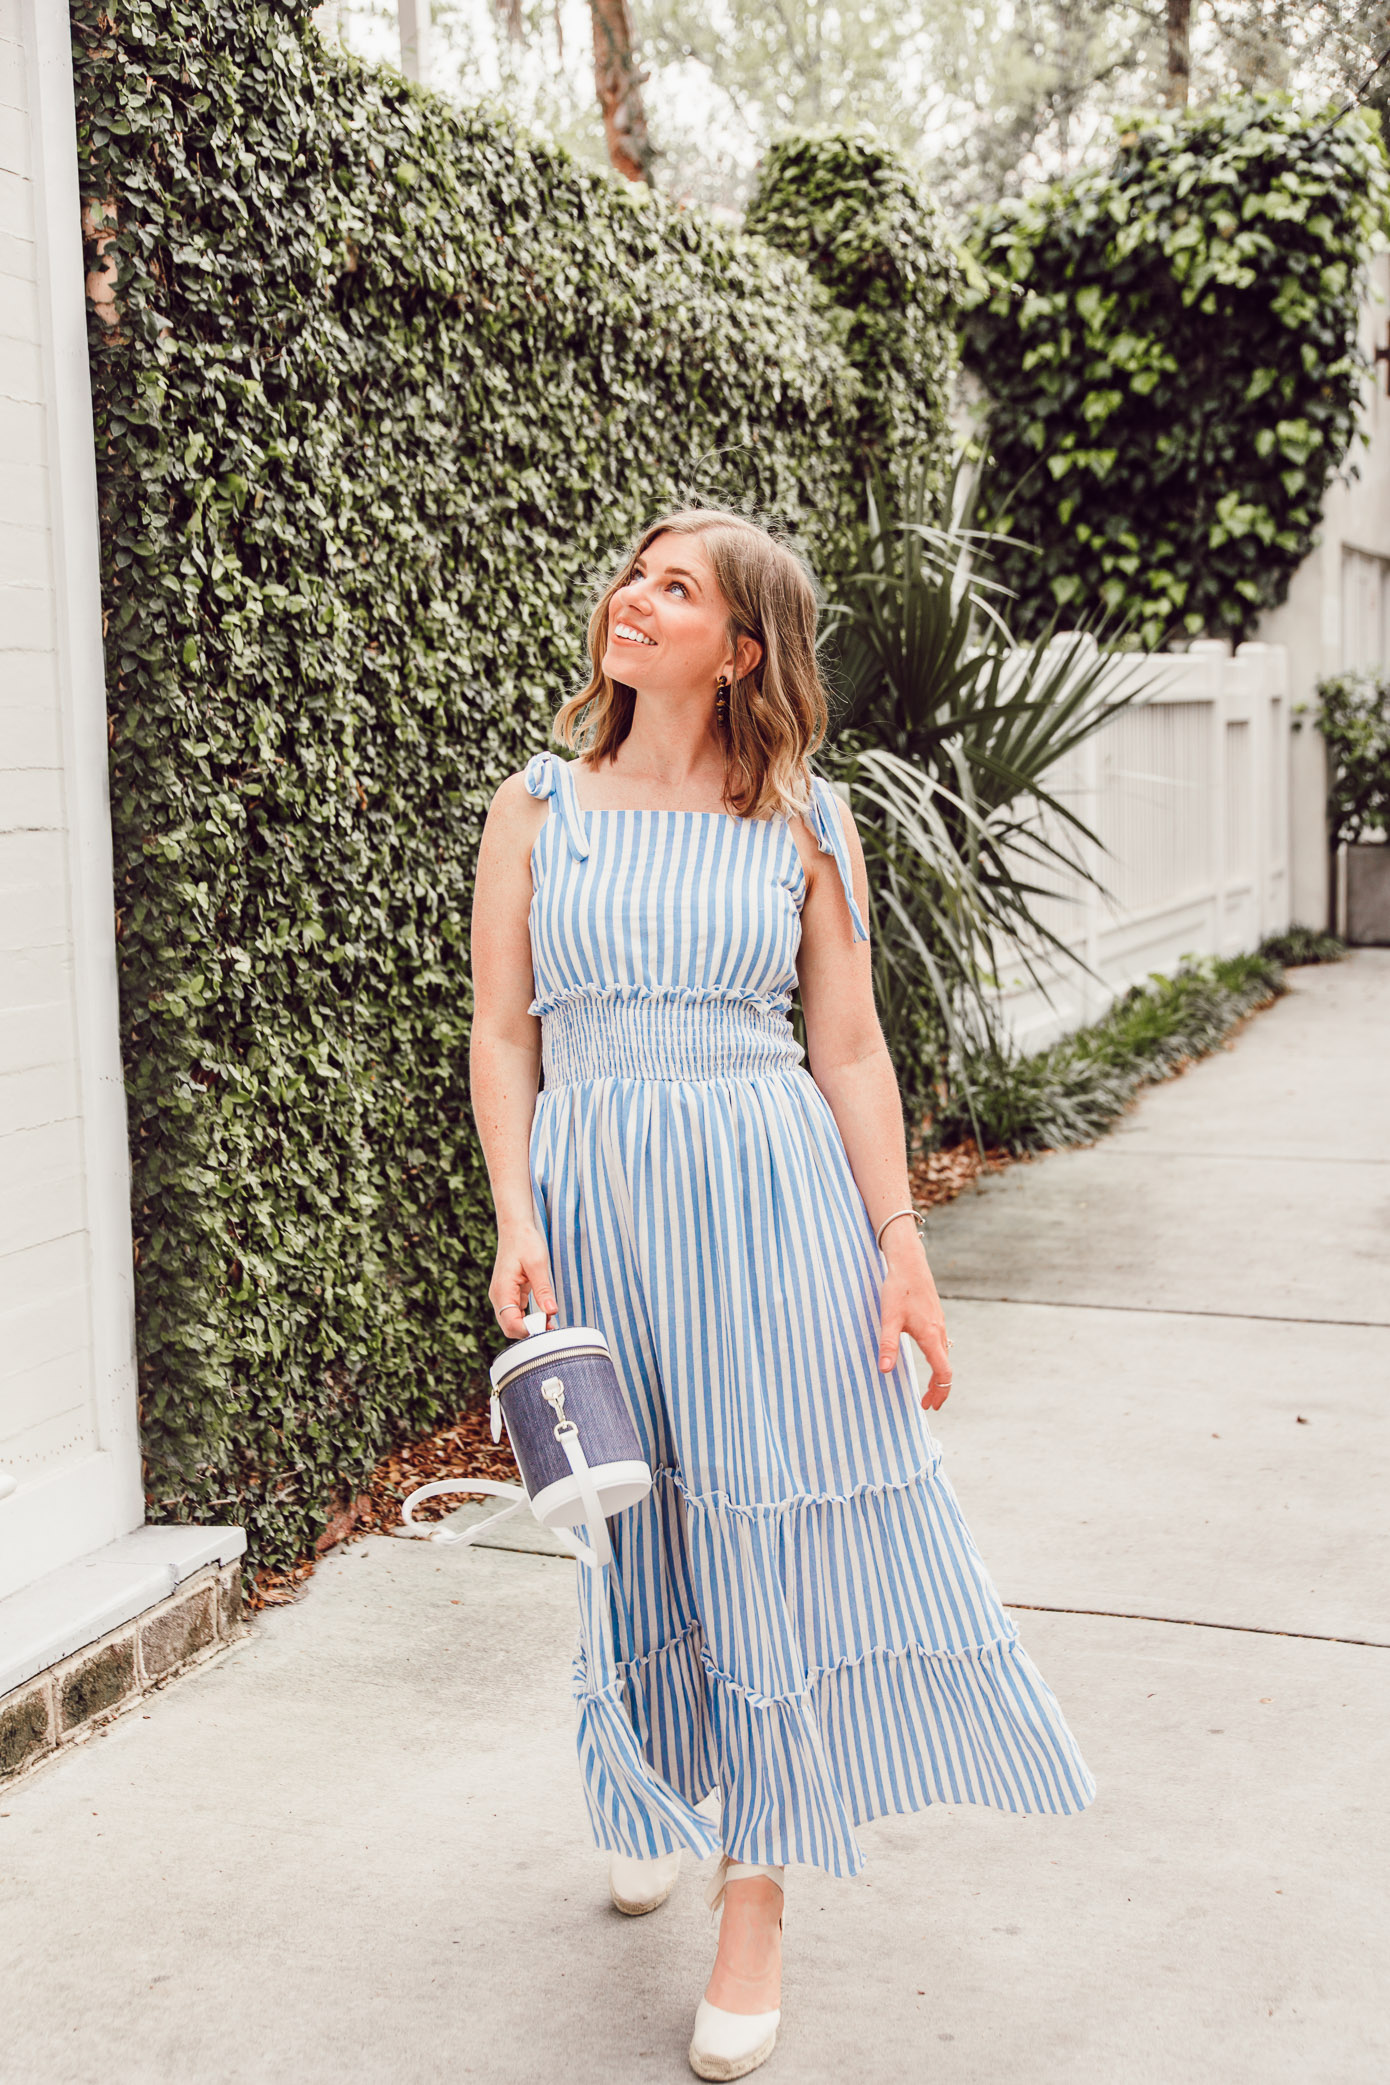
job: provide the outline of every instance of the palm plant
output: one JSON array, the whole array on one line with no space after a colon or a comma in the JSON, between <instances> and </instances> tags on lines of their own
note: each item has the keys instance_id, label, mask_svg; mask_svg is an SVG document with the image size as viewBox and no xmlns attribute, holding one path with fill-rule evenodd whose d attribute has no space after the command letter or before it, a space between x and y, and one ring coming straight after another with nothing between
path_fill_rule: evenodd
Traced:
<instances>
[{"instance_id":1,"label":"palm plant","mask_svg":"<svg viewBox=\"0 0 1390 2085\"><path fill-rule=\"evenodd\" d=\"M1134 696L1134 659L1101 648L1102 631L1076 631L1025 649L1015 645L1007 619L1008 592L982 570L999 535L970 525L976 487L958 467L941 517L921 478L910 481L895 512L880 485L871 485L849 572L828 609L822 639L844 711L823 763L853 800L868 861L875 925L875 981L885 1032L913 1118L931 1108L945 1075L969 1083L969 1061L1004 1052L994 991L1000 955L1007 949L1045 989L1042 964L1075 952L1040 916L1039 904L1094 876L1087 855L1100 844L1053 781L1059 764Z\"/></svg>"}]
</instances>

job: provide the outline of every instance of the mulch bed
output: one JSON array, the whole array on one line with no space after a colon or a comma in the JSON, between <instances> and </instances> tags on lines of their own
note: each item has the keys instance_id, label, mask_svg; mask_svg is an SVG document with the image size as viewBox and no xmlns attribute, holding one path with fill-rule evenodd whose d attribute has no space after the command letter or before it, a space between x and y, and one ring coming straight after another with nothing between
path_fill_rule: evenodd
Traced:
<instances>
[{"instance_id":1,"label":"mulch bed","mask_svg":"<svg viewBox=\"0 0 1390 2085\"><path fill-rule=\"evenodd\" d=\"M1003 1150L981 1150L971 1138L959 1145L926 1153L910 1170L909 1181L913 1201L920 1210L944 1204L956 1198L982 1174L996 1172L1021 1161Z\"/></svg>"},{"instance_id":2,"label":"mulch bed","mask_svg":"<svg viewBox=\"0 0 1390 2085\"><path fill-rule=\"evenodd\" d=\"M514 1483L520 1479L505 1433L499 1445L491 1441L489 1400L481 1393L447 1425L430 1436L392 1451L374 1469L362 1494L342 1505L318 1542L315 1558L305 1558L285 1571L261 1570L247 1593L247 1604L254 1609L293 1603L314 1571L316 1557L331 1548L371 1533L385 1533L400 1525L402 1500L418 1486L449 1477L478 1477ZM909 1180L914 1203L924 1210L955 1199L982 1173L997 1171L1014 1162L1006 1152L979 1150L972 1140L946 1150L927 1153L912 1169ZM442 1518L462 1503L460 1495L447 1495L424 1502L413 1517L423 1522Z\"/></svg>"},{"instance_id":3,"label":"mulch bed","mask_svg":"<svg viewBox=\"0 0 1390 2085\"><path fill-rule=\"evenodd\" d=\"M499 1445L491 1440L489 1399L481 1393L447 1425L428 1437L394 1450L373 1469L364 1492L342 1506L317 1544L315 1558L304 1559L285 1571L261 1570L247 1593L247 1603L252 1609L292 1603L312 1574L317 1556L330 1548L370 1533L386 1533L400 1525L402 1500L418 1486L450 1477L481 1478L517 1483L520 1477L505 1432ZM452 1494L424 1501L412 1517L422 1523L440 1519L465 1502L465 1495Z\"/></svg>"}]
</instances>

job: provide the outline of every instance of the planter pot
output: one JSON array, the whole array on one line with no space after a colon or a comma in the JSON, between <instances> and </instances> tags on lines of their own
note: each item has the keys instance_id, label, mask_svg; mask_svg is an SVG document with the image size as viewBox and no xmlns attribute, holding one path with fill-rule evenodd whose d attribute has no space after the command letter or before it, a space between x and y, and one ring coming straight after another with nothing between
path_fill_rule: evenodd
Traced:
<instances>
[{"instance_id":1,"label":"planter pot","mask_svg":"<svg viewBox=\"0 0 1390 2085\"><path fill-rule=\"evenodd\" d=\"M1390 843L1357 842L1345 847L1345 937L1350 944L1365 946L1390 946Z\"/></svg>"}]
</instances>

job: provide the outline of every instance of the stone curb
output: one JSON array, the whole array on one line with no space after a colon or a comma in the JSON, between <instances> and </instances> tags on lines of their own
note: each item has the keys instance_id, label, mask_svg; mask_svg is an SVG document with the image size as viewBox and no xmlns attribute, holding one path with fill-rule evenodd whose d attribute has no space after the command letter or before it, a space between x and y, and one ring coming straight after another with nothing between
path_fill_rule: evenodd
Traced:
<instances>
[{"instance_id":1,"label":"stone curb","mask_svg":"<svg viewBox=\"0 0 1390 2085\"><path fill-rule=\"evenodd\" d=\"M146 1696L192 1668L205 1664L249 1632L243 1614L240 1564L220 1567L214 1564L195 1572L170 1596L0 1698L0 1788L7 1788L63 1750L94 1735Z\"/></svg>"}]
</instances>

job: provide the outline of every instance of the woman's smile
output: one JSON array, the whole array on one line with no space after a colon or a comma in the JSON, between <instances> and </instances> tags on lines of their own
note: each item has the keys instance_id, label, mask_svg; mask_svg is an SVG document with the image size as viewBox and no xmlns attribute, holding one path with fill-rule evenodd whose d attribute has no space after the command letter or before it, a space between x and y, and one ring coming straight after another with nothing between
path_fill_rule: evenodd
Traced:
<instances>
[{"instance_id":1,"label":"woman's smile","mask_svg":"<svg viewBox=\"0 0 1390 2085\"><path fill-rule=\"evenodd\" d=\"M635 671L646 677L647 668L638 668L632 655L638 648L663 652L659 672L684 684L698 684L702 692L711 693L722 655L728 648L728 610L717 595L707 557L695 541L674 546L670 538L658 536L631 568L622 585L614 589L607 604L606 648L614 661L625 652L629 665L614 672L617 679L627 683Z\"/></svg>"}]
</instances>

